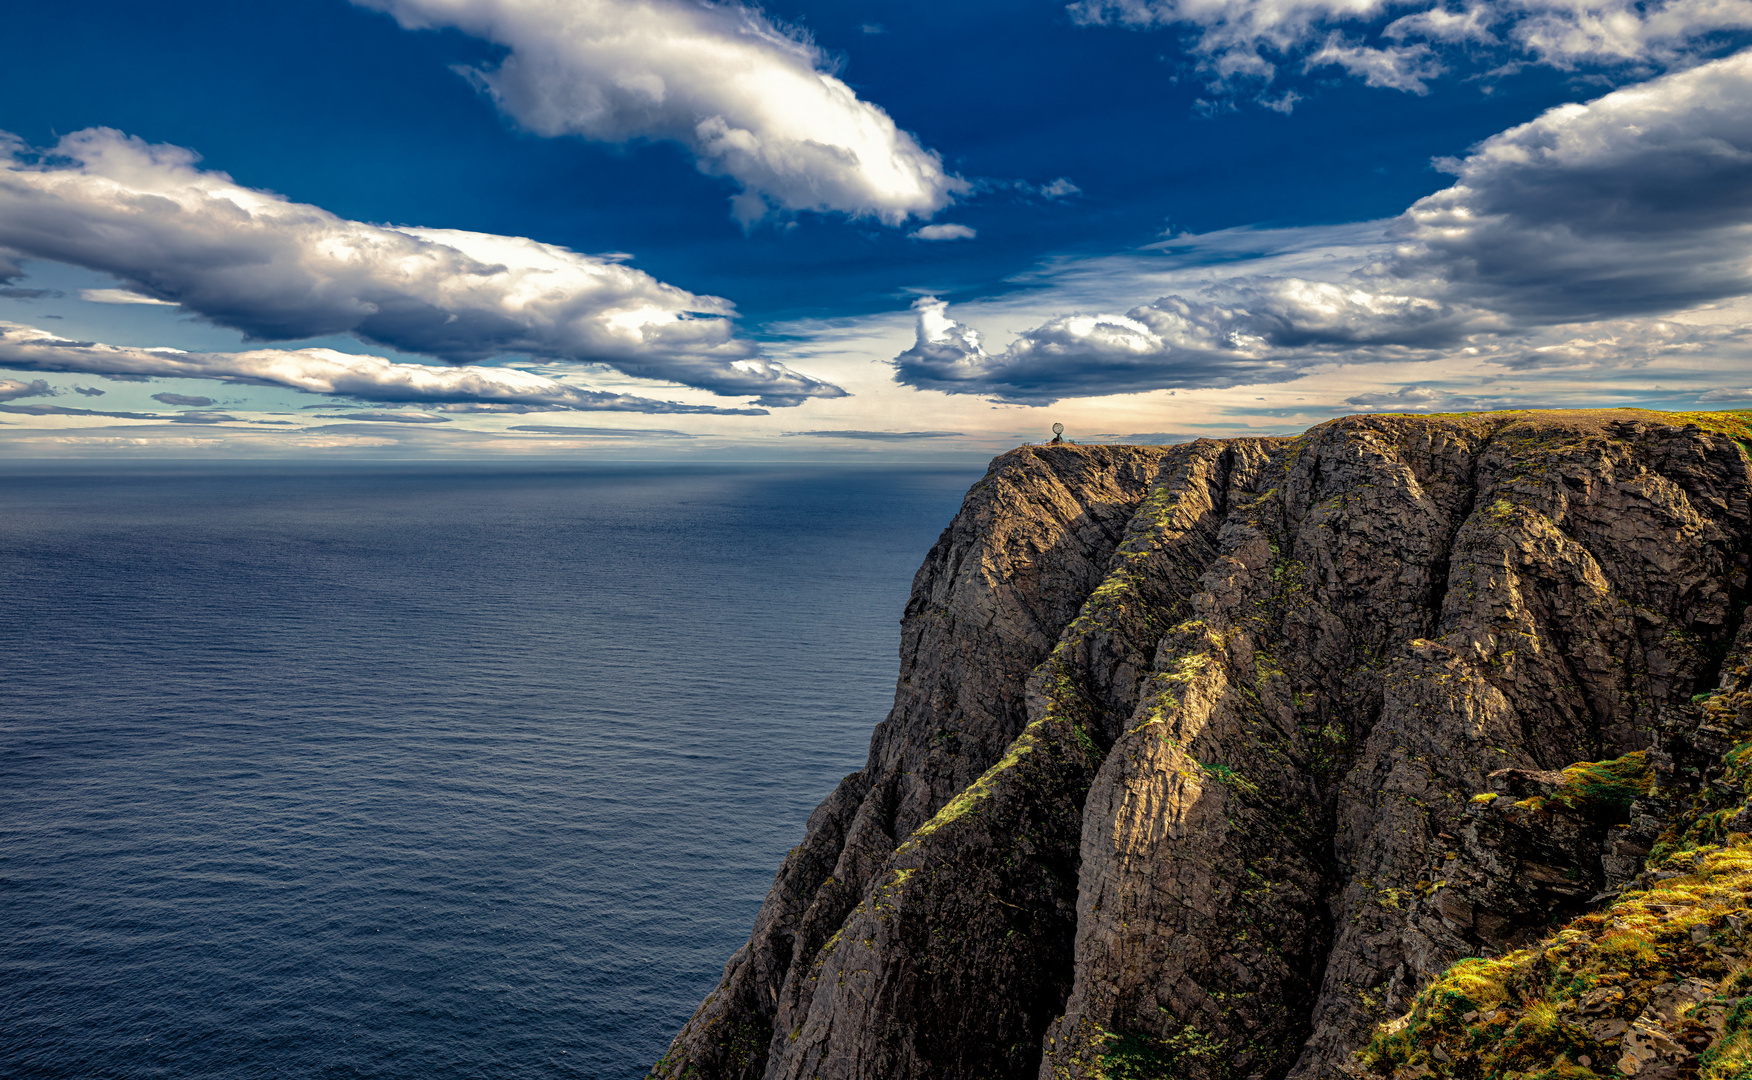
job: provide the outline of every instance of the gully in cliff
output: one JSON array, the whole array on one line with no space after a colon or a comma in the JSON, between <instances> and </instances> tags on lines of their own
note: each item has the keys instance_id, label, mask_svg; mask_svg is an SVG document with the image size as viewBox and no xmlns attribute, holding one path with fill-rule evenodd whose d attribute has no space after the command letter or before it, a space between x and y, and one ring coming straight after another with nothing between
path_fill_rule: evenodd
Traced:
<instances>
[{"instance_id":1,"label":"gully in cliff","mask_svg":"<svg viewBox=\"0 0 1752 1080\"><path fill-rule=\"evenodd\" d=\"M1752 1056L1752 913L1744 759L1751 735L1747 564L1752 548L1752 415L1612 411L1347 417L1293 438L1195 442L1172 447L1044 445L998 457L920 567L905 614L895 708L875 731L869 761L818 808L776 877L750 938L652 1073L677 1078L1109 1077L1739 1076Z\"/></svg>"}]
</instances>

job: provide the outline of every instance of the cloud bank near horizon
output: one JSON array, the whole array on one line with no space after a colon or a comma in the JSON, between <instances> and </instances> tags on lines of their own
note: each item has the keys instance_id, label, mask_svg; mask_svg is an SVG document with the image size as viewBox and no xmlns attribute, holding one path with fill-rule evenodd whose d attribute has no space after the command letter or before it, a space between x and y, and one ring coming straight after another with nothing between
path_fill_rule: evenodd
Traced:
<instances>
[{"instance_id":1,"label":"cloud bank near horizon","mask_svg":"<svg viewBox=\"0 0 1752 1080\"><path fill-rule=\"evenodd\" d=\"M689 149L702 173L730 178L743 189L732 201L733 216L747 227L772 215L814 211L870 217L896 227L912 217L929 218L970 185L944 171L940 158L833 74L826 54L805 36L778 24L756 8L675 0L353 0L361 6L388 13L406 30L451 28L510 49L497 68L465 71L511 119L542 136L576 135L612 144L644 139L675 142Z\"/></svg>"},{"instance_id":2,"label":"cloud bank near horizon","mask_svg":"<svg viewBox=\"0 0 1752 1080\"><path fill-rule=\"evenodd\" d=\"M1570 363L1589 349L1559 331L1602 324L1618 355L1653 354L1726 333L1658 323L1655 317L1752 293L1752 57L1751 50L1578 104L1565 105L1483 141L1467 157L1438 163L1457 178L1454 185L1420 200L1390 224L1374 261L1337 282L1288 277L1240 277L1205 288L1198 296L1168 295L1118 314L1068 314L1023 331L1001 353L988 352L978 331L956 320L934 296L916 301L916 344L895 358L897 380L922 389L986 395L1002 401L1046 403L1059 398L1175 388L1223 387L1288 380L1321 363L1413 359L1460 346L1514 368Z\"/></svg>"},{"instance_id":3,"label":"cloud bank near horizon","mask_svg":"<svg viewBox=\"0 0 1752 1080\"><path fill-rule=\"evenodd\" d=\"M136 377L183 377L282 387L310 393L343 396L379 403L439 405L461 411L515 412L576 411L734 415L765 415L766 409L692 405L582 389L520 369L470 366L444 367L398 363L377 357L317 348L290 350L265 349L238 353L206 353L124 347L68 340L30 326L0 320L0 367L21 371L87 373ZM210 399L160 393L153 398L168 404L212 403ZM15 380L0 381L0 400L7 400L7 389L24 385ZM12 398L47 391L43 391L14 391Z\"/></svg>"},{"instance_id":4,"label":"cloud bank near horizon","mask_svg":"<svg viewBox=\"0 0 1752 1080\"><path fill-rule=\"evenodd\" d=\"M195 153L96 127L65 136L52 149L34 153L14 136L0 134L0 282L23 276L18 259L45 259L109 274L128 285L123 294L171 304L260 342L340 334L459 365L513 353L545 361L599 363L635 377L673 382L727 396L753 396L767 406L791 406L813 397L844 397L844 390L764 358L756 344L735 335L730 301L686 292L610 257L586 255L526 238L442 229L382 226L347 220L317 207L237 184L226 173L197 169Z\"/></svg>"}]
</instances>

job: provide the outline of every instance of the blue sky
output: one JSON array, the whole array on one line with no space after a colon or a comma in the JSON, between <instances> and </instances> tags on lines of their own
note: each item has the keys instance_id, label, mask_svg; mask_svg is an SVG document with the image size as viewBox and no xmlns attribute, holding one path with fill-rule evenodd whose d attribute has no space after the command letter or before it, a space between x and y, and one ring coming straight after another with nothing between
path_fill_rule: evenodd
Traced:
<instances>
[{"instance_id":1,"label":"blue sky","mask_svg":"<svg viewBox=\"0 0 1752 1080\"><path fill-rule=\"evenodd\" d=\"M1735 407L1752 399L1752 54L1752 0L1629 4L1563 0L1385 3L1374 0L1125 0L993 5L795 3L758 9L672 0L314 0L294 5L61 3L8 12L14 54L0 74L0 424L0 452L22 456L866 456L983 454L1040 434L1056 419L1089 441L1291 431L1343 412L1529 406Z\"/></svg>"}]
</instances>

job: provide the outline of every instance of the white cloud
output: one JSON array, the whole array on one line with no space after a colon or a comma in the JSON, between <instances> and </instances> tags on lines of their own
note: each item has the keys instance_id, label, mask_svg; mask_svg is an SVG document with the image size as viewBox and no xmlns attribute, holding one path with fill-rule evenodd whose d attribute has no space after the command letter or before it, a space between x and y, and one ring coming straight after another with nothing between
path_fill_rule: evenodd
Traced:
<instances>
[{"instance_id":1,"label":"white cloud","mask_svg":"<svg viewBox=\"0 0 1752 1080\"><path fill-rule=\"evenodd\" d=\"M1684 65L1713 48L1712 35L1752 28L1752 0L1467 0L1454 9L1446 2L1401 3L1388 0L1080 0L1067 8L1081 23L1191 28L1196 34L1190 51L1215 87L1275 77L1280 63L1299 60L1305 68L1335 63L1370 85L1421 93L1443 67L1424 44L1377 47L1335 36L1341 28L1362 31L1396 11L1419 7L1387 24L1379 33L1389 41L1466 47L1495 63L1511 56L1569 71L1584 65L1639 68Z\"/></svg>"},{"instance_id":2,"label":"white cloud","mask_svg":"<svg viewBox=\"0 0 1752 1080\"><path fill-rule=\"evenodd\" d=\"M690 0L354 0L364 6L388 12L406 29L452 27L511 50L499 67L469 73L512 118L546 137L573 134L608 142L652 139L679 142L694 154L703 173L733 178L744 190L732 202L736 218L749 225L773 211L836 211L898 225L913 216L928 218L968 185L944 172L939 158L828 71L827 56L808 39L737 3L697 3Z\"/></svg>"},{"instance_id":3,"label":"white cloud","mask_svg":"<svg viewBox=\"0 0 1752 1080\"><path fill-rule=\"evenodd\" d=\"M671 381L725 395L753 395L773 406L844 394L840 389L762 358L755 343L735 337L730 302L677 289L611 257L585 255L530 239L451 230L370 225L236 183L224 173L197 169L192 151L148 143L105 128L68 135L42 156L32 156L15 138L0 144L0 253L77 265L112 275L126 284L123 294L170 302L256 340L283 340L349 333L363 340L460 364L513 353L544 360L602 363L639 378Z\"/></svg>"},{"instance_id":4,"label":"white cloud","mask_svg":"<svg viewBox=\"0 0 1752 1080\"><path fill-rule=\"evenodd\" d=\"M940 241L962 239L974 239L977 235L976 230L965 225L949 223L942 223L924 226L908 234L913 238L928 241Z\"/></svg>"},{"instance_id":5,"label":"white cloud","mask_svg":"<svg viewBox=\"0 0 1752 1080\"><path fill-rule=\"evenodd\" d=\"M163 300L122 289L104 288L102 289L86 289L80 290L79 296L85 301L104 304L135 305L176 306L173 302Z\"/></svg>"},{"instance_id":6,"label":"white cloud","mask_svg":"<svg viewBox=\"0 0 1752 1080\"><path fill-rule=\"evenodd\" d=\"M664 413L762 413L766 410L720 409L582 389L543 376L513 368L468 366L444 367L391 362L382 358L318 348L290 350L267 349L236 353L206 353L124 347L68 340L33 327L0 321L0 366L16 370L158 377L184 377L283 387L312 393L345 396L383 403L475 403L530 407L541 411L564 410Z\"/></svg>"},{"instance_id":7,"label":"white cloud","mask_svg":"<svg viewBox=\"0 0 1752 1080\"><path fill-rule=\"evenodd\" d=\"M1327 38L1321 48L1304 61L1304 70L1337 65L1371 87L1395 89L1422 95L1428 93L1428 82L1445 71L1426 44L1375 48L1345 39L1343 35L1333 31Z\"/></svg>"},{"instance_id":8,"label":"white cloud","mask_svg":"<svg viewBox=\"0 0 1752 1080\"><path fill-rule=\"evenodd\" d=\"M1373 260L1337 278L1254 275L1210 282L1191 296L1176 293L1116 314L1064 314L1021 332L1000 352L987 352L977 331L951 317L940 300L918 301L915 343L895 358L899 381L916 387L1024 402L1169 388L1227 387L1293 378L1321 364L1407 360L1457 348L1510 369L1600 368L1707 350L1744 354L1746 326L1703 327L1653 318L1752 293L1752 61L1752 51L1559 109L1482 142L1466 159L1444 163L1459 182L1418 202L1389 226Z\"/></svg>"},{"instance_id":9,"label":"white cloud","mask_svg":"<svg viewBox=\"0 0 1752 1080\"><path fill-rule=\"evenodd\" d=\"M1060 177L1042 186L1039 190L1041 195L1050 199L1066 198L1081 193L1081 188L1064 177Z\"/></svg>"}]
</instances>

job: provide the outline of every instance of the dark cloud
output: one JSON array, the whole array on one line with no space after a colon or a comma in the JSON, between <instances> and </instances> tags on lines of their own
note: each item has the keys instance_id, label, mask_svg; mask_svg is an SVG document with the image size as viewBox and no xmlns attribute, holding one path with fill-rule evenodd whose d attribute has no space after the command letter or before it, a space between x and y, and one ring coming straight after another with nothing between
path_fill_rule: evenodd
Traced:
<instances>
[{"instance_id":1,"label":"dark cloud","mask_svg":"<svg viewBox=\"0 0 1752 1080\"><path fill-rule=\"evenodd\" d=\"M214 399L202 396L194 396L165 392L151 395L152 399L168 405L177 406L189 406L202 407L214 405Z\"/></svg>"},{"instance_id":2,"label":"dark cloud","mask_svg":"<svg viewBox=\"0 0 1752 1080\"><path fill-rule=\"evenodd\" d=\"M104 396L106 392L100 388L76 386L73 388L76 393L82 396L94 397L95 396Z\"/></svg>"},{"instance_id":3,"label":"dark cloud","mask_svg":"<svg viewBox=\"0 0 1752 1080\"><path fill-rule=\"evenodd\" d=\"M37 289L17 287L0 287L0 298L19 299L59 298L65 295L62 291L49 289Z\"/></svg>"},{"instance_id":4,"label":"dark cloud","mask_svg":"<svg viewBox=\"0 0 1752 1080\"><path fill-rule=\"evenodd\" d=\"M1434 278L1456 300L1543 324L1666 312L1752 291L1752 102L1752 50L1702 67L1613 93L1585 105L1561 107L1483 142L1463 159L1440 163L1459 182L1414 204L1389 232L1398 245L1387 269L1392 277L1415 283Z\"/></svg>"},{"instance_id":5,"label":"dark cloud","mask_svg":"<svg viewBox=\"0 0 1752 1080\"><path fill-rule=\"evenodd\" d=\"M195 424L211 424L225 422L234 422L237 418L223 413L196 411L173 414L166 414L102 410L41 404L21 405L0 404L0 412L39 416L76 416L113 418L137 420L164 420L172 423Z\"/></svg>"},{"instance_id":6,"label":"dark cloud","mask_svg":"<svg viewBox=\"0 0 1752 1080\"><path fill-rule=\"evenodd\" d=\"M18 380L0 379L0 402L32 397L52 396L57 392L44 380L39 379L26 383Z\"/></svg>"},{"instance_id":7,"label":"dark cloud","mask_svg":"<svg viewBox=\"0 0 1752 1080\"><path fill-rule=\"evenodd\" d=\"M169 419L161 414L117 411L102 411L73 407L46 405L18 405L0 404L0 412L40 416L52 415L67 416L95 416L142 420Z\"/></svg>"}]
</instances>

